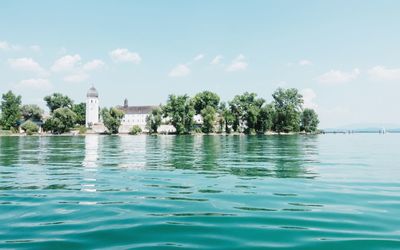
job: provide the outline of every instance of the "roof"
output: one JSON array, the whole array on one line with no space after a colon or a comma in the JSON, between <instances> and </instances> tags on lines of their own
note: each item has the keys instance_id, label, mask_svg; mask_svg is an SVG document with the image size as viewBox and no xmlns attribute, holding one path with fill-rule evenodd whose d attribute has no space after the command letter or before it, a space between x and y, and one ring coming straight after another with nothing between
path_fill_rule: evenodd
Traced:
<instances>
[{"instance_id":1,"label":"roof","mask_svg":"<svg viewBox=\"0 0 400 250\"><path fill-rule=\"evenodd\" d=\"M126 114L148 114L154 109L158 107L159 106L117 106L117 108L121 110Z\"/></svg>"},{"instance_id":2,"label":"roof","mask_svg":"<svg viewBox=\"0 0 400 250\"><path fill-rule=\"evenodd\" d=\"M87 95L87 97L94 97L98 98L99 94L98 96L98 92L93 86L88 90Z\"/></svg>"}]
</instances>

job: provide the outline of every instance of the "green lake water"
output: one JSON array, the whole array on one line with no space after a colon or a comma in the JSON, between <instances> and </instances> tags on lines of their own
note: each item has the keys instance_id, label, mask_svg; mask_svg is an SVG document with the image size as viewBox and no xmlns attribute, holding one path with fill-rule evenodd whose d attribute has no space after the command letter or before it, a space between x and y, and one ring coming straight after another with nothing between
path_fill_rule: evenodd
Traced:
<instances>
[{"instance_id":1,"label":"green lake water","mask_svg":"<svg viewBox=\"0 0 400 250\"><path fill-rule=\"evenodd\" d=\"M11 249L155 249L269 249L400 249L400 134L353 134L348 135L290 136L120 136L52 137L0 137L0 248Z\"/></svg>"}]
</instances>

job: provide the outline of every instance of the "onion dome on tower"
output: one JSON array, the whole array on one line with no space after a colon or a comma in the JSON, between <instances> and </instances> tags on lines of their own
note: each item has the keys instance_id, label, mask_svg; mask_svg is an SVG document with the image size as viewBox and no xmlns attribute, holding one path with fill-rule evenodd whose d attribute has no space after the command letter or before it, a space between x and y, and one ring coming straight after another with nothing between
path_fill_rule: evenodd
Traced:
<instances>
[{"instance_id":1,"label":"onion dome on tower","mask_svg":"<svg viewBox=\"0 0 400 250\"><path fill-rule=\"evenodd\" d=\"M87 95L87 97L98 98L99 94L98 96L98 91L93 86L88 90Z\"/></svg>"}]
</instances>

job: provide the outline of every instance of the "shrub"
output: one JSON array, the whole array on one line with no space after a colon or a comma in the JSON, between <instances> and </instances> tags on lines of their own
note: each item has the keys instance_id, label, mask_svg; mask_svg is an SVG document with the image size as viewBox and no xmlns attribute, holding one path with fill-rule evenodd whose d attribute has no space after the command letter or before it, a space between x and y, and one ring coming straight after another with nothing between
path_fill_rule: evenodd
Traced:
<instances>
[{"instance_id":1,"label":"shrub","mask_svg":"<svg viewBox=\"0 0 400 250\"><path fill-rule=\"evenodd\" d=\"M82 134L86 134L87 130L88 129L84 126L79 126L78 130L79 132L78 133L82 135Z\"/></svg>"},{"instance_id":2,"label":"shrub","mask_svg":"<svg viewBox=\"0 0 400 250\"><path fill-rule=\"evenodd\" d=\"M24 122L21 127L26 133L27 135L31 135L38 132L39 131L39 127L33 122L29 120L25 122Z\"/></svg>"},{"instance_id":3,"label":"shrub","mask_svg":"<svg viewBox=\"0 0 400 250\"><path fill-rule=\"evenodd\" d=\"M134 125L131 129L132 130L128 133L132 135L137 135L141 133L142 131L142 130L138 125Z\"/></svg>"}]
</instances>

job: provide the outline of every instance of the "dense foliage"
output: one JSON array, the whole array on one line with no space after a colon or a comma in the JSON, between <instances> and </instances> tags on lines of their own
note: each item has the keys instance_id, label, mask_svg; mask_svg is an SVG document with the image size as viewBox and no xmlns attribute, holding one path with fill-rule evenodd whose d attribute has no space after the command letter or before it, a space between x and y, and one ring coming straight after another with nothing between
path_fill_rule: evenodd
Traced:
<instances>
[{"instance_id":1,"label":"dense foliage","mask_svg":"<svg viewBox=\"0 0 400 250\"><path fill-rule=\"evenodd\" d=\"M170 119L170 123L175 127L177 134L186 134L192 132L194 123L193 118L195 111L194 107L193 102L189 96L187 95L175 96L177 95L170 95L165 106L163 107L163 111L164 117Z\"/></svg>"},{"instance_id":2,"label":"dense foliage","mask_svg":"<svg viewBox=\"0 0 400 250\"><path fill-rule=\"evenodd\" d=\"M81 103L77 104L73 104L72 109L73 112L77 115L76 122L79 125L85 125L86 123L86 103Z\"/></svg>"},{"instance_id":3,"label":"dense foliage","mask_svg":"<svg viewBox=\"0 0 400 250\"><path fill-rule=\"evenodd\" d=\"M301 116L301 130L307 132L313 132L317 130L319 122L318 116L314 110L312 109L307 109L304 109Z\"/></svg>"},{"instance_id":4,"label":"dense foliage","mask_svg":"<svg viewBox=\"0 0 400 250\"><path fill-rule=\"evenodd\" d=\"M21 127L26 133L27 135L31 135L38 132L39 130L39 126L35 123L30 120L28 120L22 124Z\"/></svg>"},{"instance_id":5,"label":"dense foliage","mask_svg":"<svg viewBox=\"0 0 400 250\"><path fill-rule=\"evenodd\" d=\"M19 123L21 116L21 112L20 108L21 104L21 96L19 96L15 95L12 91L8 91L8 92L2 95L2 98L0 106L1 110L1 114L0 125L1 125L3 129L8 130L12 129L16 131L19 125Z\"/></svg>"},{"instance_id":6,"label":"dense foliage","mask_svg":"<svg viewBox=\"0 0 400 250\"><path fill-rule=\"evenodd\" d=\"M53 113L56 109L61 108L68 108L72 109L73 103L72 99L67 96L65 96L60 93L54 93L54 94L44 97L44 101L45 101L51 113Z\"/></svg>"},{"instance_id":7,"label":"dense foliage","mask_svg":"<svg viewBox=\"0 0 400 250\"><path fill-rule=\"evenodd\" d=\"M150 134L157 133L157 131L162 121L162 108L158 107L154 109L153 109L146 119L146 127L149 131Z\"/></svg>"},{"instance_id":8,"label":"dense foliage","mask_svg":"<svg viewBox=\"0 0 400 250\"><path fill-rule=\"evenodd\" d=\"M124 112L116 108L112 108L108 109L107 108L103 108L101 111L101 115L103 120L104 125L107 129L109 133L113 134L117 134L123 117L124 116Z\"/></svg>"},{"instance_id":9,"label":"dense foliage","mask_svg":"<svg viewBox=\"0 0 400 250\"><path fill-rule=\"evenodd\" d=\"M129 133L129 134L133 135L137 135L142 133L142 129L139 127L141 126L136 125L132 126L132 127Z\"/></svg>"},{"instance_id":10,"label":"dense foliage","mask_svg":"<svg viewBox=\"0 0 400 250\"><path fill-rule=\"evenodd\" d=\"M302 106L303 102L302 95L295 88L284 90L286 89L279 88L272 95L273 99L273 103L275 108L275 112L273 124L273 130L277 132L300 132L300 119L302 110Z\"/></svg>"},{"instance_id":11,"label":"dense foliage","mask_svg":"<svg viewBox=\"0 0 400 250\"><path fill-rule=\"evenodd\" d=\"M52 116L46 120L44 124L44 128L46 131L50 131L55 134L60 134L68 132L73 128L76 123L76 120L77 116L70 108L64 107L63 108L59 108L53 111Z\"/></svg>"},{"instance_id":12,"label":"dense foliage","mask_svg":"<svg viewBox=\"0 0 400 250\"><path fill-rule=\"evenodd\" d=\"M44 112L38 105L32 104L26 104L28 105L23 105L21 108L21 112L23 119L23 120L28 121L28 120L35 121L42 121L43 116Z\"/></svg>"}]
</instances>

